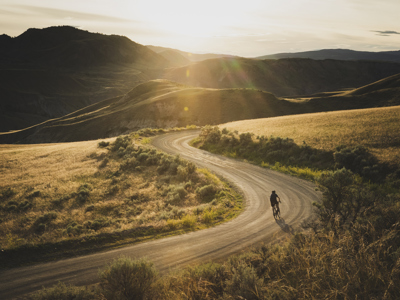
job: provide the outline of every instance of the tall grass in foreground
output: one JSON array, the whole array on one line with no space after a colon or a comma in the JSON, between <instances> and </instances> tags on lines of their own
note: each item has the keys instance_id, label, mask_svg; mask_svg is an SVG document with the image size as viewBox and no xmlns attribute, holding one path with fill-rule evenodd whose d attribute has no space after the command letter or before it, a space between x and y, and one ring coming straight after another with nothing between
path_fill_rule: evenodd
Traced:
<instances>
[{"instance_id":1,"label":"tall grass in foreground","mask_svg":"<svg viewBox=\"0 0 400 300\"><path fill-rule=\"evenodd\" d=\"M317 218L303 225L312 230L307 233L297 234L288 238L287 242L281 245L265 245L231 257L223 263L208 263L190 267L162 276L144 276L149 272L154 275L151 263L123 258L106 267L102 274L112 274L116 278L124 274L135 279L126 281L120 280L113 284L112 289L120 293L118 297L112 297L108 292L110 282L104 276L100 276L100 286L89 299L318 299L398 299L400 292L400 195L388 195L376 194L365 185L350 171L343 169L322 173L318 183L324 195L322 203L316 205ZM38 293L35 299L50 299L40 295L52 293L58 295L65 288L61 285ZM144 292L133 292L124 295L123 292L143 285L150 287ZM147 272L137 272L133 266L126 272L127 266L147 265ZM138 284L137 278L144 283Z\"/></svg>"}]
</instances>

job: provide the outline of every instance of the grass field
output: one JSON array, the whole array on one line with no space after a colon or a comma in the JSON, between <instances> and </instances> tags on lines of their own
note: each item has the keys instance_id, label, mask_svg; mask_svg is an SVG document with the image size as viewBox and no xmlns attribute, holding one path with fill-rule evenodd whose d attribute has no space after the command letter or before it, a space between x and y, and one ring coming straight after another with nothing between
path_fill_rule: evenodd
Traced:
<instances>
[{"instance_id":1,"label":"grass field","mask_svg":"<svg viewBox=\"0 0 400 300\"><path fill-rule=\"evenodd\" d=\"M157 151L148 145L149 138L141 138L133 134L129 136L105 140L99 145L99 141L93 141L57 144L21 145L0 145L0 249L11 252L46 245L79 241L82 246L93 238L98 246L100 236L104 238L103 244L133 242L143 237L147 239L159 235L166 235L204 228L234 217L240 210L241 205L237 194L215 176L204 169L199 169L177 157L173 157ZM119 241L107 240L107 234L120 233Z\"/></svg>"},{"instance_id":2,"label":"grass field","mask_svg":"<svg viewBox=\"0 0 400 300\"><path fill-rule=\"evenodd\" d=\"M300 145L304 142L308 145L314 148L331 151L341 144L351 146L362 145L369 149L379 159L384 162L400 165L400 106L391 107L320 113L286 116L262 119L240 121L223 124L219 126L221 129L225 127L230 130L236 130L241 133L250 132L256 135L270 137L270 136L286 138L287 137L293 139L295 143Z\"/></svg>"}]
</instances>

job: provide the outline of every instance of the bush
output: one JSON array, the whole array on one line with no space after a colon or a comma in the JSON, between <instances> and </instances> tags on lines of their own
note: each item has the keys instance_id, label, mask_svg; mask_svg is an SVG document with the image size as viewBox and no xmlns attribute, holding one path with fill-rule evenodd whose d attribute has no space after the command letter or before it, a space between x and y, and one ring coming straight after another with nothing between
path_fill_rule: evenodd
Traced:
<instances>
[{"instance_id":1,"label":"bush","mask_svg":"<svg viewBox=\"0 0 400 300\"><path fill-rule=\"evenodd\" d=\"M103 292L107 299L144 299L149 293L158 276L156 269L152 263L144 259L134 260L127 257L121 257L112 263L102 271L99 275L101 282L100 284Z\"/></svg>"},{"instance_id":2,"label":"bush","mask_svg":"<svg viewBox=\"0 0 400 300\"><path fill-rule=\"evenodd\" d=\"M128 136L119 136L112 144L111 151L115 152L116 151L121 151L125 150L128 146L132 144L131 138Z\"/></svg>"},{"instance_id":3,"label":"bush","mask_svg":"<svg viewBox=\"0 0 400 300\"><path fill-rule=\"evenodd\" d=\"M43 288L41 291L37 292L30 296L30 299L35 300L56 300L54 299L61 300L90 300L101 299L99 295L95 292L83 287L68 286L63 283L59 282L58 284L50 288Z\"/></svg>"},{"instance_id":4,"label":"bush","mask_svg":"<svg viewBox=\"0 0 400 300\"><path fill-rule=\"evenodd\" d=\"M9 187L7 189L3 190L0 194L0 200L5 200L11 197L17 193L14 190Z\"/></svg>"},{"instance_id":5,"label":"bush","mask_svg":"<svg viewBox=\"0 0 400 300\"><path fill-rule=\"evenodd\" d=\"M76 200L81 204L85 203L88 199L90 195L90 191L91 189L89 185L88 184L84 184L80 186L77 191L77 196Z\"/></svg>"},{"instance_id":6,"label":"bush","mask_svg":"<svg viewBox=\"0 0 400 300\"><path fill-rule=\"evenodd\" d=\"M232 277L226 281L226 287L225 291L229 294L236 298L238 296L243 297L240 299L249 299L247 300L255 299L263 299L263 279L258 277L256 271L253 267L248 265L241 261L238 265L232 268Z\"/></svg>"},{"instance_id":7,"label":"bush","mask_svg":"<svg viewBox=\"0 0 400 300\"><path fill-rule=\"evenodd\" d=\"M197 221L195 216L189 215L185 215L182 219L182 225L185 227L191 228L195 226L196 225L196 221Z\"/></svg>"},{"instance_id":8,"label":"bush","mask_svg":"<svg viewBox=\"0 0 400 300\"><path fill-rule=\"evenodd\" d=\"M200 197L203 201L211 201L215 195L216 191L213 185L209 184L211 185L206 185L200 188L196 189L196 192Z\"/></svg>"},{"instance_id":9,"label":"bush","mask_svg":"<svg viewBox=\"0 0 400 300\"><path fill-rule=\"evenodd\" d=\"M101 148L105 148L105 147L109 146L110 143L108 142L102 141L98 143L98 147Z\"/></svg>"}]
</instances>

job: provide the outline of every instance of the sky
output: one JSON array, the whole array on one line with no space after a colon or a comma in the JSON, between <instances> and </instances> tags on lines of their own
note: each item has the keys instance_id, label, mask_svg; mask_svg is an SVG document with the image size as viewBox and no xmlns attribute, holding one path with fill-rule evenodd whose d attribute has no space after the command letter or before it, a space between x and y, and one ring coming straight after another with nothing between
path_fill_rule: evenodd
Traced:
<instances>
[{"instance_id":1,"label":"sky","mask_svg":"<svg viewBox=\"0 0 400 300\"><path fill-rule=\"evenodd\" d=\"M13 37L20 35L29 28L44 28L52 26L69 25L92 32L123 35L140 44L168 47L196 53L219 53L250 57L286 52L297 52L324 49L350 49L362 51L381 51L400 50L400 0L228 0L157 0L0 0L0 34L6 34Z\"/></svg>"}]
</instances>

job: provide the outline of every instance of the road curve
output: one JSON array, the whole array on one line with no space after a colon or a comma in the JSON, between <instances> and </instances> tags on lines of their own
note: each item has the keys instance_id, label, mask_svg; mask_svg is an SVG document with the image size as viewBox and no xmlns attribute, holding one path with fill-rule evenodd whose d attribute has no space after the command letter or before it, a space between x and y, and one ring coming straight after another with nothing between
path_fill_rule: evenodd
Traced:
<instances>
[{"instance_id":1,"label":"road curve","mask_svg":"<svg viewBox=\"0 0 400 300\"><path fill-rule=\"evenodd\" d=\"M233 183L244 192L246 203L245 210L235 219L215 227L195 232L139 244L105 252L26 267L17 268L0 272L0 299L10 299L19 297L39 289L43 286L51 286L59 281L77 285L83 285L95 283L97 279L98 270L113 259L123 255L136 258L141 257L146 257L153 261L156 267L162 272L189 264L220 259L260 242L270 243L287 236L292 229L298 227L300 223L312 213L312 202L320 200L320 194L316 192L313 184L290 176L242 162L215 155L189 146L187 142L198 135L199 131L185 131L159 136L153 140L153 145L162 150L171 154L179 154L182 158L192 161L201 167L205 167L222 176ZM281 208L282 221L278 223L273 219L268 199L271 190L276 190L282 201Z\"/></svg>"}]
</instances>

